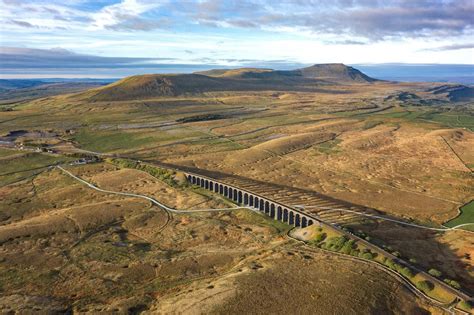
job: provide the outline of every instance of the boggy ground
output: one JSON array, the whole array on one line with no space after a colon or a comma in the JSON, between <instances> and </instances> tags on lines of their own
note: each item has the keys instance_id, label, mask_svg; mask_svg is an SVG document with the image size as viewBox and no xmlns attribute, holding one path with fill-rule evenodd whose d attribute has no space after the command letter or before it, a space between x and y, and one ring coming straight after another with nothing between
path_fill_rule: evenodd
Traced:
<instances>
[{"instance_id":1,"label":"boggy ground","mask_svg":"<svg viewBox=\"0 0 474 315\"><path fill-rule=\"evenodd\" d=\"M242 312L257 313L265 312L280 313L298 309L305 313L355 313L361 310L372 313L389 310L393 313L418 313L424 309L441 312L426 305L411 294L398 282L383 272L363 264L354 269L354 263L325 254L307 252L285 236L289 227L247 210L229 212L171 215L145 201L97 192L74 180L57 169L53 169L26 180L1 187L0 192L12 197L1 199L2 211L10 214L0 225L1 256L0 269L0 307L3 312L36 313L41 312L48 313L72 311L79 313L184 313L238 313ZM70 167L71 172L106 189L144 193L179 209L192 208L227 207L227 201L210 196L198 189L171 187L143 172L118 168L108 164L100 163L90 165Z\"/></svg>"}]
</instances>

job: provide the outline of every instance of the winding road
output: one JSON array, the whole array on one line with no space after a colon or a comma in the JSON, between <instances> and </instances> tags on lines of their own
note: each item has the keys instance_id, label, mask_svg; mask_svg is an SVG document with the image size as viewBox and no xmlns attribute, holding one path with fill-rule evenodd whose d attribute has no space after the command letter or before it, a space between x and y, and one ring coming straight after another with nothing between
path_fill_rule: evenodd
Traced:
<instances>
[{"instance_id":1,"label":"winding road","mask_svg":"<svg viewBox=\"0 0 474 315\"><path fill-rule=\"evenodd\" d=\"M254 210L249 207L242 206L238 207L226 208L201 209L194 209L182 210L171 208L153 198L144 195L132 193L121 192L113 191L102 189L84 180L65 169L61 166L55 166L66 174L85 185L97 191L105 193L125 196L134 197L145 199L162 208L173 213L189 213L208 212L212 212L229 211L241 209L246 208L244 209Z\"/></svg>"}]
</instances>

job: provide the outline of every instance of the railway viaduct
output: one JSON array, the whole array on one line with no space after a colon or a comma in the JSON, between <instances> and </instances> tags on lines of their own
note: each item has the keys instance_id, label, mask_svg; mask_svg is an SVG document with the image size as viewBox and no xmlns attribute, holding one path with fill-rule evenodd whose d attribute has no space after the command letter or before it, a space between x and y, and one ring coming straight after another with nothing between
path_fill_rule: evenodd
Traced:
<instances>
[{"instance_id":1,"label":"railway viaduct","mask_svg":"<svg viewBox=\"0 0 474 315\"><path fill-rule=\"evenodd\" d=\"M303 228L320 222L316 219L296 209L284 205L270 199L249 191L200 175L188 173L185 173L188 182L219 194L227 198L232 200L236 203L245 206L251 207L264 213L274 219L288 224L297 227Z\"/></svg>"},{"instance_id":2,"label":"railway viaduct","mask_svg":"<svg viewBox=\"0 0 474 315\"><path fill-rule=\"evenodd\" d=\"M232 200L238 204L256 209L274 219L288 224L292 226L303 228L315 224L322 226L326 226L335 229L344 234L348 234L321 219L306 214L301 210L293 208L256 193L206 176L184 171L187 181L192 184L196 185ZM362 239L357 236L352 234L350 237L357 240L376 253L381 254L397 263L404 265L409 266L405 261ZM461 291L453 289L438 279L431 276L427 273L421 270L415 268L418 272L422 273L433 282L437 283L451 292L459 298L468 301L472 299L469 295Z\"/></svg>"}]
</instances>

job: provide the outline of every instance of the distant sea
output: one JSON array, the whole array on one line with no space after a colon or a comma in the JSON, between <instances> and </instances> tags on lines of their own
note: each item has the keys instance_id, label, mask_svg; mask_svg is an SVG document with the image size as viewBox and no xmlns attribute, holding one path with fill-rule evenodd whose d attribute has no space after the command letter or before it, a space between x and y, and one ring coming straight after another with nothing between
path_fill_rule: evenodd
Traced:
<instances>
[{"instance_id":1,"label":"distant sea","mask_svg":"<svg viewBox=\"0 0 474 315\"><path fill-rule=\"evenodd\" d=\"M354 64L353 67L372 77L379 79L406 82L446 82L466 84L474 84L474 65L435 64Z\"/></svg>"},{"instance_id":2,"label":"distant sea","mask_svg":"<svg viewBox=\"0 0 474 315\"><path fill-rule=\"evenodd\" d=\"M0 78L7 79L27 79L66 78L73 79L86 78L105 79L120 78L133 75L156 73L189 73L206 70L224 68L237 68L240 66L228 67L230 66L199 64L194 65L186 64L155 64L153 65L142 65L106 68L97 67L93 68L43 68L40 66L37 68L0 68ZM414 82L447 82L474 85L474 65L434 64L350 64L355 68L374 78L393 81ZM259 64L243 65L239 67L253 67L272 68L278 70L287 70L310 66L310 64L278 64L265 63Z\"/></svg>"}]
</instances>

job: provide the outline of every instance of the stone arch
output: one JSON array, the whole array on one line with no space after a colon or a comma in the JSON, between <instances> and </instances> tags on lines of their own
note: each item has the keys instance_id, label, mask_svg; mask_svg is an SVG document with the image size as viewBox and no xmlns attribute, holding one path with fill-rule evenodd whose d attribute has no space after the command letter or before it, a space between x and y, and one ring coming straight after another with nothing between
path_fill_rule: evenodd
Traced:
<instances>
[{"instance_id":1,"label":"stone arch","mask_svg":"<svg viewBox=\"0 0 474 315\"><path fill-rule=\"evenodd\" d=\"M243 200L242 191L238 191L237 197L238 196L237 202L240 204L244 203L243 202Z\"/></svg>"},{"instance_id":2,"label":"stone arch","mask_svg":"<svg viewBox=\"0 0 474 315\"><path fill-rule=\"evenodd\" d=\"M260 211L264 212L265 208L265 203L264 199L260 199L260 203L259 208Z\"/></svg>"},{"instance_id":3,"label":"stone arch","mask_svg":"<svg viewBox=\"0 0 474 315\"><path fill-rule=\"evenodd\" d=\"M270 209L270 205L269 201L265 201L265 206L264 211L267 215L269 213Z\"/></svg>"},{"instance_id":4,"label":"stone arch","mask_svg":"<svg viewBox=\"0 0 474 315\"><path fill-rule=\"evenodd\" d=\"M201 185L199 186L204 187L205 187L205 180L201 178Z\"/></svg>"},{"instance_id":5,"label":"stone arch","mask_svg":"<svg viewBox=\"0 0 474 315\"><path fill-rule=\"evenodd\" d=\"M229 191L227 186L224 186L224 196L227 197L228 197Z\"/></svg>"},{"instance_id":6,"label":"stone arch","mask_svg":"<svg viewBox=\"0 0 474 315\"><path fill-rule=\"evenodd\" d=\"M234 189L233 194L233 200L236 202L238 202L238 190L236 189Z\"/></svg>"},{"instance_id":7,"label":"stone arch","mask_svg":"<svg viewBox=\"0 0 474 315\"><path fill-rule=\"evenodd\" d=\"M270 217L275 218L275 204L271 203L270 207L270 211L269 215Z\"/></svg>"},{"instance_id":8,"label":"stone arch","mask_svg":"<svg viewBox=\"0 0 474 315\"><path fill-rule=\"evenodd\" d=\"M307 219L304 215L301 220L301 227L304 228L308 226L307 223Z\"/></svg>"},{"instance_id":9,"label":"stone arch","mask_svg":"<svg viewBox=\"0 0 474 315\"><path fill-rule=\"evenodd\" d=\"M254 202L254 207L257 209L259 209L259 198L257 197L255 197Z\"/></svg>"},{"instance_id":10,"label":"stone arch","mask_svg":"<svg viewBox=\"0 0 474 315\"><path fill-rule=\"evenodd\" d=\"M249 203L249 195L246 193L244 193L244 197L243 202L244 205L248 205Z\"/></svg>"},{"instance_id":11,"label":"stone arch","mask_svg":"<svg viewBox=\"0 0 474 315\"><path fill-rule=\"evenodd\" d=\"M205 189L209 189L209 181L207 180L205 180Z\"/></svg>"},{"instance_id":12,"label":"stone arch","mask_svg":"<svg viewBox=\"0 0 474 315\"><path fill-rule=\"evenodd\" d=\"M276 219L280 221L282 220L283 214L281 206L278 206L277 209L277 215Z\"/></svg>"},{"instance_id":13,"label":"stone arch","mask_svg":"<svg viewBox=\"0 0 474 315\"><path fill-rule=\"evenodd\" d=\"M294 216L295 218L294 213L295 212L291 211L289 213L289 219L288 221L289 225L294 225Z\"/></svg>"},{"instance_id":14,"label":"stone arch","mask_svg":"<svg viewBox=\"0 0 474 315\"><path fill-rule=\"evenodd\" d=\"M283 211L283 217L282 221L286 223L288 222L288 209L285 208Z\"/></svg>"},{"instance_id":15,"label":"stone arch","mask_svg":"<svg viewBox=\"0 0 474 315\"><path fill-rule=\"evenodd\" d=\"M253 207L254 205L254 196L253 195L249 195L249 206Z\"/></svg>"},{"instance_id":16,"label":"stone arch","mask_svg":"<svg viewBox=\"0 0 474 315\"><path fill-rule=\"evenodd\" d=\"M196 177L194 176L192 176L192 184L196 184Z\"/></svg>"},{"instance_id":17,"label":"stone arch","mask_svg":"<svg viewBox=\"0 0 474 315\"><path fill-rule=\"evenodd\" d=\"M209 190L214 191L214 184L211 180L209 183Z\"/></svg>"},{"instance_id":18,"label":"stone arch","mask_svg":"<svg viewBox=\"0 0 474 315\"><path fill-rule=\"evenodd\" d=\"M306 225L310 226L314 224L313 220L309 219L308 222L308 224Z\"/></svg>"},{"instance_id":19,"label":"stone arch","mask_svg":"<svg viewBox=\"0 0 474 315\"><path fill-rule=\"evenodd\" d=\"M300 227L301 225L301 221L300 214L297 213L295 216L295 225L296 227Z\"/></svg>"},{"instance_id":20,"label":"stone arch","mask_svg":"<svg viewBox=\"0 0 474 315\"><path fill-rule=\"evenodd\" d=\"M196 178L196 183L199 187L200 186L201 180L200 178Z\"/></svg>"},{"instance_id":21,"label":"stone arch","mask_svg":"<svg viewBox=\"0 0 474 315\"><path fill-rule=\"evenodd\" d=\"M224 186L221 184L219 184L219 193L222 195L224 195Z\"/></svg>"},{"instance_id":22,"label":"stone arch","mask_svg":"<svg viewBox=\"0 0 474 315\"><path fill-rule=\"evenodd\" d=\"M214 183L214 192L219 193L219 185L216 181L216 183Z\"/></svg>"}]
</instances>

